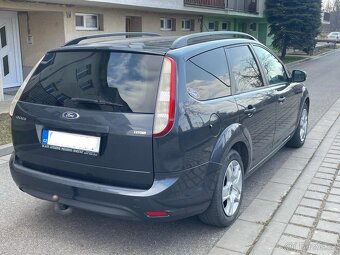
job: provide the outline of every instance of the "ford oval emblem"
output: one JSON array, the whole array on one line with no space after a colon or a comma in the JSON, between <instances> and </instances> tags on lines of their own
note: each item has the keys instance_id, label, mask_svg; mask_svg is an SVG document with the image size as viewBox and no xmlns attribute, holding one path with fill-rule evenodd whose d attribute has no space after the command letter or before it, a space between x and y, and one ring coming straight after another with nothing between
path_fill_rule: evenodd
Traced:
<instances>
[{"instance_id":1,"label":"ford oval emblem","mask_svg":"<svg viewBox=\"0 0 340 255\"><path fill-rule=\"evenodd\" d=\"M81 116L77 113L72 111L66 111L68 112L64 112L62 115L63 118L72 120L75 119L77 119Z\"/></svg>"}]
</instances>

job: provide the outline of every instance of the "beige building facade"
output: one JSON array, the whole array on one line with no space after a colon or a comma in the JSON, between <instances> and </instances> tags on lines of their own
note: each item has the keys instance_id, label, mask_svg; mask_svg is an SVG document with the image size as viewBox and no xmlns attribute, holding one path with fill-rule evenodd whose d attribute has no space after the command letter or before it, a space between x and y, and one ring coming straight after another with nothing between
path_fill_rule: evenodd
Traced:
<instances>
[{"instance_id":1,"label":"beige building facade","mask_svg":"<svg viewBox=\"0 0 340 255\"><path fill-rule=\"evenodd\" d=\"M263 0L245 0L250 2L257 1L256 13L248 14L246 10L234 12L226 4L226 0L174 0L170 1L156 0L94 0L90 1L80 0L58 0L20 1L14 0L0 0L0 69L2 76L3 88L9 88L19 86L38 60L49 50L61 46L66 42L79 36L102 33L121 32L152 32L162 35L183 35L196 32L205 31L205 17L211 16L218 17L226 17L230 15L250 16L257 20L263 18Z\"/></svg>"}]
</instances>

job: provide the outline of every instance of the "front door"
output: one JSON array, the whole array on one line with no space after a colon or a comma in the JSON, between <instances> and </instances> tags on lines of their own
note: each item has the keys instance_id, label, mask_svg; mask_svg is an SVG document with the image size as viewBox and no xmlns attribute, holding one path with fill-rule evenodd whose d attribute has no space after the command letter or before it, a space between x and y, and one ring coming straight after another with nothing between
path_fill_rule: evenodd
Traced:
<instances>
[{"instance_id":1,"label":"front door","mask_svg":"<svg viewBox=\"0 0 340 255\"><path fill-rule=\"evenodd\" d=\"M227 52L231 68L231 72L235 86L235 98L239 112L239 122L244 126L244 132L246 132L250 135L252 147L252 162L251 167L255 167L266 157L270 154L273 148L273 144L275 129L275 113L277 100L272 95L273 93L271 88L265 86L264 80L261 74L260 69L250 49L247 45L242 46L227 48Z\"/></svg>"},{"instance_id":2,"label":"front door","mask_svg":"<svg viewBox=\"0 0 340 255\"><path fill-rule=\"evenodd\" d=\"M17 14L14 12L0 12L0 68L2 76L4 89L5 88L20 86L22 79L22 73L20 57L19 39L18 32L18 27Z\"/></svg>"},{"instance_id":3,"label":"front door","mask_svg":"<svg viewBox=\"0 0 340 255\"><path fill-rule=\"evenodd\" d=\"M127 16L126 19L126 32L142 32L142 18L138 16Z\"/></svg>"}]
</instances>

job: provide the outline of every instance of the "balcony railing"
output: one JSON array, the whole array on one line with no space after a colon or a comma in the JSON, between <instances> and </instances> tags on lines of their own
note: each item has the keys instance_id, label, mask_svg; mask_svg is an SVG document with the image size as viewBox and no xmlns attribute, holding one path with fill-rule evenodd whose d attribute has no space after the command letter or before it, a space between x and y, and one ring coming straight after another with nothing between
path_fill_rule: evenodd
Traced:
<instances>
[{"instance_id":1,"label":"balcony railing","mask_svg":"<svg viewBox=\"0 0 340 255\"><path fill-rule=\"evenodd\" d=\"M192 5L204 7L216 8L221 9L225 9L225 0L184 0L184 4L187 5Z\"/></svg>"},{"instance_id":2,"label":"balcony railing","mask_svg":"<svg viewBox=\"0 0 340 255\"><path fill-rule=\"evenodd\" d=\"M222 9L227 9L232 11L249 13L258 14L258 0L184 0L184 5L191 5L196 6L213 8Z\"/></svg>"}]
</instances>

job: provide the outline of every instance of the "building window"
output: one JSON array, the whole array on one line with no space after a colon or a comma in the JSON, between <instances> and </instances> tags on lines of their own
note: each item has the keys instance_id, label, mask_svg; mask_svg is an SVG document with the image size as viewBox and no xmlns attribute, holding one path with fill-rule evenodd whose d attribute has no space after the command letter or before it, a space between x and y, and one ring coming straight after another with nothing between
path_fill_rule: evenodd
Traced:
<instances>
[{"instance_id":1,"label":"building window","mask_svg":"<svg viewBox=\"0 0 340 255\"><path fill-rule=\"evenodd\" d=\"M176 29L175 19L169 18L161 18L160 21L160 30L167 31L175 31Z\"/></svg>"},{"instance_id":2,"label":"building window","mask_svg":"<svg viewBox=\"0 0 340 255\"><path fill-rule=\"evenodd\" d=\"M76 26L76 30L99 30L99 16L95 14L86 14L76 13L75 16Z\"/></svg>"},{"instance_id":3,"label":"building window","mask_svg":"<svg viewBox=\"0 0 340 255\"><path fill-rule=\"evenodd\" d=\"M230 23L228 22L223 22L222 25L222 31L225 31L230 30Z\"/></svg>"},{"instance_id":4,"label":"building window","mask_svg":"<svg viewBox=\"0 0 340 255\"><path fill-rule=\"evenodd\" d=\"M188 31L192 30L192 20L188 19L183 19L182 22L182 30Z\"/></svg>"},{"instance_id":5,"label":"building window","mask_svg":"<svg viewBox=\"0 0 340 255\"><path fill-rule=\"evenodd\" d=\"M208 30L211 31L215 31L215 22L209 22L208 25Z\"/></svg>"}]
</instances>

